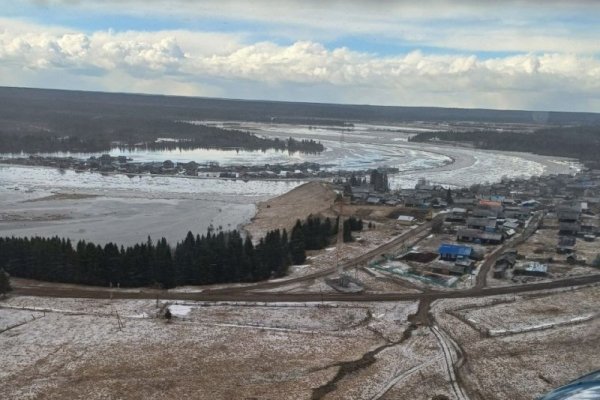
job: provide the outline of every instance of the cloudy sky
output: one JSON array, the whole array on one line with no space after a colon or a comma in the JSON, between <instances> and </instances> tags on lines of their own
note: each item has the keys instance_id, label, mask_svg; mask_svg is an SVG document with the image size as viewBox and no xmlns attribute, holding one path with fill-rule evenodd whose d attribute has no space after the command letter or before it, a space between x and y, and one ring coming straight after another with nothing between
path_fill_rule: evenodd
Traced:
<instances>
[{"instance_id":1,"label":"cloudy sky","mask_svg":"<svg viewBox=\"0 0 600 400\"><path fill-rule=\"evenodd\" d=\"M432 1L284 0L18 0L0 0L0 85L236 98L393 105L581 111L600 112L600 2L579 0Z\"/></svg>"}]
</instances>

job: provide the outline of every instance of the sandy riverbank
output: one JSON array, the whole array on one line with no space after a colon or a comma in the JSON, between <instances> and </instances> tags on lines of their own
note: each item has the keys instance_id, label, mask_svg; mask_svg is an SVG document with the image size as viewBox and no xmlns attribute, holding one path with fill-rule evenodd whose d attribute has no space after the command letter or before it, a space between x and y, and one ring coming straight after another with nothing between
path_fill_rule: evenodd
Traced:
<instances>
[{"instance_id":1,"label":"sandy riverbank","mask_svg":"<svg viewBox=\"0 0 600 400\"><path fill-rule=\"evenodd\" d=\"M286 229L290 231L297 219L304 220L311 214L325 214L333 216L332 208L336 195L336 193L329 184L322 182L308 182L280 196L261 202L257 206L257 210L256 215L252 218L250 223L244 226L245 231L249 233L253 238L259 238L264 236L269 230L278 229Z\"/></svg>"}]
</instances>

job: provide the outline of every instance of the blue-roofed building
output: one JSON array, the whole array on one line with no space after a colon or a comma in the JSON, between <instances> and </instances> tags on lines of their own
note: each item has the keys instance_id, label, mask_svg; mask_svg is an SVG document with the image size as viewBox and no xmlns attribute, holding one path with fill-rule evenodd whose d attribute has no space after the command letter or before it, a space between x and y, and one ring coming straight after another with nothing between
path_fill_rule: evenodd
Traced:
<instances>
[{"instance_id":1,"label":"blue-roofed building","mask_svg":"<svg viewBox=\"0 0 600 400\"><path fill-rule=\"evenodd\" d=\"M468 246L448 244L442 244L439 248L438 252L442 260L455 261L459 259L463 259L470 258L473 253L472 247Z\"/></svg>"}]
</instances>

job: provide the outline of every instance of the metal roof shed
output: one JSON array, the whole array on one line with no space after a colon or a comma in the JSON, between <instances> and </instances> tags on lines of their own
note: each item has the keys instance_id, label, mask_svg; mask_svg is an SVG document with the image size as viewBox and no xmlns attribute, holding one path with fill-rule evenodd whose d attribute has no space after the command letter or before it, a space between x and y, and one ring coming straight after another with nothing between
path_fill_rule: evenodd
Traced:
<instances>
[{"instance_id":1,"label":"metal roof shed","mask_svg":"<svg viewBox=\"0 0 600 400\"><path fill-rule=\"evenodd\" d=\"M441 258L446 259L450 259L454 260L458 258L466 258L470 257L473 251L472 247L466 246L447 244L442 244L438 250Z\"/></svg>"}]
</instances>

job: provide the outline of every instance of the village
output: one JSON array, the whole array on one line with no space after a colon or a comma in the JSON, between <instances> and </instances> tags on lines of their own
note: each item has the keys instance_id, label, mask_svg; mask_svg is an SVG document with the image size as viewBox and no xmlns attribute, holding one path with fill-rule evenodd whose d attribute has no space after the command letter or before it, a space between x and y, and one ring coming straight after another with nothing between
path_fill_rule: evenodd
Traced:
<instances>
[{"instance_id":1,"label":"village","mask_svg":"<svg viewBox=\"0 0 600 400\"><path fill-rule=\"evenodd\" d=\"M217 163L134 162L124 156L104 155L83 160L71 157L32 156L2 160L13 164L42 166L104 173L143 174L230 179L291 179L321 182L332 191L323 209L311 209L309 201L302 213L292 217L287 210L270 209L269 228L292 229L290 224L311 214L335 218L340 212L332 205L336 192L348 205L343 216L363 218L367 227L361 234L355 250L343 249L351 254L367 250L370 235L377 244L426 224L429 235L399 246L363 266L368 272L407 280L417 285L438 288L469 288L484 280L490 285L503 285L592 273L599 265L596 237L600 234L600 170L585 170L576 174L546 175L520 179L506 179L490 184L478 184L463 188L419 180L414 188L390 190L390 177L399 171L389 167L360 171L334 171L330 166L307 162L297 164L237 165L222 166ZM314 195L309 189L294 202ZM273 224L279 213L284 221L279 224ZM265 232L253 232L257 238ZM331 260L321 262L331 264Z\"/></svg>"},{"instance_id":2,"label":"village","mask_svg":"<svg viewBox=\"0 0 600 400\"><path fill-rule=\"evenodd\" d=\"M600 232L600 171L586 171L573 175L554 175L508 180L486 185L474 185L468 188L450 188L420 180L413 189L389 190L385 171L371 171L369 184L363 179L353 177L347 180L344 189L354 207L389 208L384 214L399 230L413 229L425 223L431 224L430 235L409 246L402 246L369 263L368 269L374 272L399 277L424 286L466 288L486 283L491 286L520 283L594 273L600 266L600 259L596 239Z\"/></svg>"},{"instance_id":3,"label":"village","mask_svg":"<svg viewBox=\"0 0 600 400\"><path fill-rule=\"evenodd\" d=\"M25 157L18 157L0 158L0 163L30 166L39 166L55 168L62 170L73 170L77 172L98 172L104 174L125 174L129 176L144 175L160 175L189 177L213 179L214 178L252 180L264 179L291 180L319 179L329 179L337 177L348 177L357 173L363 175L369 171L343 171L333 170L334 164L321 164L313 162L268 164L260 165L221 165L215 161L200 163L194 161L186 162L174 162L169 160L150 162L136 162L125 156L112 156L107 153L100 156L91 156L86 159L71 157L32 155ZM386 167L385 171L389 173L399 172L397 168Z\"/></svg>"},{"instance_id":4,"label":"village","mask_svg":"<svg viewBox=\"0 0 600 400\"><path fill-rule=\"evenodd\" d=\"M15 291L0 307L5 339L0 348L13 354L0 376L0 380L11 383L8 397L19 398L29 394L57 398L96 393L103 387L117 388L125 383L144 395L157 380L166 388L165 397L192 394L198 398L230 398L239 390L238 381L251 382L245 388L250 398L295 398L336 399L349 398L482 399L525 399L538 396L593 369L597 353L598 237L600 230L600 171L586 170L574 174L550 175L462 187L421 180L411 189L391 189L392 172L384 168L344 173L311 180L283 194L257 204L257 213L243 229L250 237L261 238L271 229L290 229L292 223L308 218L360 218L364 228L350 233L351 241L338 241L334 235L324 249L307 251L305 264L292 266L286 276L261 282L177 287L173 289L94 287L13 278ZM179 374L181 365L192 365L200 379ZM142 363L147 373L123 379ZM216 381L223 382L207 394L205 389ZM164 358L177 359L178 363L165 363ZM60 383L50 385L48 377Z\"/></svg>"},{"instance_id":5,"label":"village","mask_svg":"<svg viewBox=\"0 0 600 400\"><path fill-rule=\"evenodd\" d=\"M230 398L244 380L249 398L378 399L411 398L429 400L468 399L526 399L538 396L596 367L598 323L596 301L599 288L596 280L582 281L578 287L540 285L553 280L579 275L585 278L596 272L600 171L585 171L573 176L559 175L453 189L422 181L413 189L389 191L386 172L374 170L368 175L341 182L310 182L263 204L249 228L253 234L306 214L326 215L335 211L362 218L368 228L353 234L353 241L344 244L338 261L334 247L309 253L306 265L300 266L284 278L246 286L179 287L162 294L149 288L133 289L98 288L23 280L17 282L19 294L9 297L0 308L5 339L0 348L12 354L0 376L11 398L45 394L49 398L67 398L128 385L146 397L156 381L166 388L164 398L192 393L197 398ZM362 293L351 292L326 277L333 273L323 269L334 265L340 260L351 283L362 287ZM180 372L182 364L201 372L195 380ZM390 251L375 258L368 253L384 248ZM536 292L523 286L527 282L540 283ZM129 374L140 365L149 367L129 378ZM207 395L205 387L222 381ZM175 358L182 363L164 362L165 358Z\"/></svg>"}]
</instances>

